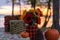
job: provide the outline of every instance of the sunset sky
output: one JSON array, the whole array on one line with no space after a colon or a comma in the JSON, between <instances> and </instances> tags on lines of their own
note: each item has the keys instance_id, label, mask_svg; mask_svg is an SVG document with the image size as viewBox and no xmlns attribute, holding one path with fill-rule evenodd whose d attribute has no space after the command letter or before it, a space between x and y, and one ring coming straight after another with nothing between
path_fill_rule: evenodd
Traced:
<instances>
[{"instance_id":1,"label":"sunset sky","mask_svg":"<svg viewBox=\"0 0 60 40\"><path fill-rule=\"evenodd\" d=\"M8 14L10 11L11 13L11 0L10 1L8 4L7 1L8 0L0 0L0 14ZM8 9L9 9L9 10L8 11Z\"/></svg>"},{"instance_id":2,"label":"sunset sky","mask_svg":"<svg viewBox=\"0 0 60 40\"><path fill-rule=\"evenodd\" d=\"M0 0L0 14L5 14L10 15L12 12L12 4L11 0ZM14 14L19 14L20 9L19 6L15 5L14 10ZM22 6L21 6L23 11L24 7L23 6L22 8L23 4L22 2L24 1L21 1ZM26 5L25 8L27 7ZM29 7L30 7L30 6L29 5Z\"/></svg>"},{"instance_id":3,"label":"sunset sky","mask_svg":"<svg viewBox=\"0 0 60 40\"><path fill-rule=\"evenodd\" d=\"M0 14L11 15L12 13L12 4L11 0L0 0ZM31 5L28 6L23 4L26 4L21 0L21 4L22 4L21 8L22 10L26 9L31 8ZM14 14L20 14L20 11L19 13L20 9L19 6L15 5L14 8ZM47 11L47 7L45 8L40 8L43 12L44 16L45 15Z\"/></svg>"}]
</instances>

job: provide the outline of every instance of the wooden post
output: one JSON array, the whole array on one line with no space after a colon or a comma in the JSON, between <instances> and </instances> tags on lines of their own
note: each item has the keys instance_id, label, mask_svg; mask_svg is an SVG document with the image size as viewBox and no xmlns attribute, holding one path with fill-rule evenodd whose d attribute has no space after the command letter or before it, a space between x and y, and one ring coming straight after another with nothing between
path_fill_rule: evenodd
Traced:
<instances>
[{"instance_id":1,"label":"wooden post","mask_svg":"<svg viewBox=\"0 0 60 40\"><path fill-rule=\"evenodd\" d=\"M53 24L52 28L53 28L57 29L60 33L59 21L59 0L53 0Z\"/></svg>"},{"instance_id":2,"label":"wooden post","mask_svg":"<svg viewBox=\"0 0 60 40\"><path fill-rule=\"evenodd\" d=\"M14 16L14 0L12 0L12 16Z\"/></svg>"},{"instance_id":3,"label":"wooden post","mask_svg":"<svg viewBox=\"0 0 60 40\"><path fill-rule=\"evenodd\" d=\"M31 0L31 4L34 9L35 9L36 4L36 0Z\"/></svg>"}]
</instances>

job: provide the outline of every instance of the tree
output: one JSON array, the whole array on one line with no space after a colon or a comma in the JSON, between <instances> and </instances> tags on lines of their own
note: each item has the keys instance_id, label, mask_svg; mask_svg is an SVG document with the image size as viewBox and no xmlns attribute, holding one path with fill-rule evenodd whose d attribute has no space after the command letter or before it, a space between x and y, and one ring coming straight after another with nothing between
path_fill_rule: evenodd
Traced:
<instances>
[{"instance_id":1,"label":"tree","mask_svg":"<svg viewBox=\"0 0 60 40\"><path fill-rule=\"evenodd\" d=\"M53 24L52 28L53 28L57 29L60 33L59 21L59 0L53 0Z\"/></svg>"},{"instance_id":2,"label":"tree","mask_svg":"<svg viewBox=\"0 0 60 40\"><path fill-rule=\"evenodd\" d=\"M16 0L12 0L12 17L14 14L14 1Z\"/></svg>"},{"instance_id":3,"label":"tree","mask_svg":"<svg viewBox=\"0 0 60 40\"><path fill-rule=\"evenodd\" d=\"M35 9L36 4L36 0L28 0L30 1L33 8Z\"/></svg>"}]
</instances>

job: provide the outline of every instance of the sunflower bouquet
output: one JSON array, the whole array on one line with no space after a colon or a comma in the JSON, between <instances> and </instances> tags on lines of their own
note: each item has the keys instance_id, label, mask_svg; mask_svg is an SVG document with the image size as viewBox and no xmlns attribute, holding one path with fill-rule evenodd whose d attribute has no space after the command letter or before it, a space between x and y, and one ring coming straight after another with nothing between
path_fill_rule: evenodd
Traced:
<instances>
[{"instance_id":1,"label":"sunflower bouquet","mask_svg":"<svg viewBox=\"0 0 60 40\"><path fill-rule=\"evenodd\" d=\"M25 10L23 13L23 16L22 14L21 19L23 19L26 24L30 25L34 25L35 23L40 24L41 22L40 16L42 16L42 13L40 9L39 8L35 9L37 10L31 9L28 11Z\"/></svg>"}]
</instances>

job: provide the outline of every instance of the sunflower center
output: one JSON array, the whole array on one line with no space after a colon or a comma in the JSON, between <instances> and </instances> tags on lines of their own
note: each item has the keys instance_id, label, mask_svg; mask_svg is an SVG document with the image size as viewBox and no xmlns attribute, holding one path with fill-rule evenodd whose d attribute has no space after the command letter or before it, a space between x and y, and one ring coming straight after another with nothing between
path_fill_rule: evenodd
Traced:
<instances>
[{"instance_id":1,"label":"sunflower center","mask_svg":"<svg viewBox=\"0 0 60 40\"><path fill-rule=\"evenodd\" d=\"M28 17L27 19L28 21L31 20L31 17Z\"/></svg>"}]
</instances>

